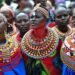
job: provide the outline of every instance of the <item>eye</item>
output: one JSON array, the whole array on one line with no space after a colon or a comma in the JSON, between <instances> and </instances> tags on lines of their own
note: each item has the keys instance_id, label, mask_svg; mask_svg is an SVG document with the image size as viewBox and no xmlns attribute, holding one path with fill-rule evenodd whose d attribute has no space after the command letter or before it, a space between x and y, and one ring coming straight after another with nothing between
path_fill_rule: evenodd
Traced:
<instances>
[{"instance_id":1,"label":"eye","mask_svg":"<svg viewBox=\"0 0 75 75\"><path fill-rule=\"evenodd\" d=\"M36 15L36 18L40 18L40 16Z\"/></svg>"},{"instance_id":2,"label":"eye","mask_svg":"<svg viewBox=\"0 0 75 75\"><path fill-rule=\"evenodd\" d=\"M17 23L21 23L23 21L20 20L18 21L17 22Z\"/></svg>"},{"instance_id":3,"label":"eye","mask_svg":"<svg viewBox=\"0 0 75 75\"><path fill-rule=\"evenodd\" d=\"M33 14L31 17L30 15L30 18L34 18Z\"/></svg>"},{"instance_id":4,"label":"eye","mask_svg":"<svg viewBox=\"0 0 75 75\"><path fill-rule=\"evenodd\" d=\"M29 20L25 19L22 21L26 22Z\"/></svg>"},{"instance_id":5,"label":"eye","mask_svg":"<svg viewBox=\"0 0 75 75\"><path fill-rule=\"evenodd\" d=\"M67 17L69 15L65 14L64 13L64 17Z\"/></svg>"},{"instance_id":6,"label":"eye","mask_svg":"<svg viewBox=\"0 0 75 75\"><path fill-rule=\"evenodd\" d=\"M63 15L57 15L59 16L55 16L60 19L62 16Z\"/></svg>"}]
</instances>

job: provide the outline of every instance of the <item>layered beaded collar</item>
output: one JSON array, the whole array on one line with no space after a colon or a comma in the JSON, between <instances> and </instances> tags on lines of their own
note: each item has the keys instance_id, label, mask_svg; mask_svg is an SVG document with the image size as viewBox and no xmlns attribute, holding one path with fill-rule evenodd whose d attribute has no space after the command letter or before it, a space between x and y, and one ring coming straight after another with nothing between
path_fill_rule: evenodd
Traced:
<instances>
[{"instance_id":1,"label":"layered beaded collar","mask_svg":"<svg viewBox=\"0 0 75 75\"><path fill-rule=\"evenodd\" d=\"M64 37L69 35L72 34L73 31L71 27L68 25L68 31L65 33L62 32L58 30L59 29L55 26L54 28L57 33L61 36Z\"/></svg>"},{"instance_id":2,"label":"layered beaded collar","mask_svg":"<svg viewBox=\"0 0 75 75\"><path fill-rule=\"evenodd\" d=\"M74 39L71 35L69 36L65 39L65 40L61 49L61 53L60 56L61 54L61 59L63 62L65 64L69 67L73 69L71 70L75 70L75 36Z\"/></svg>"},{"instance_id":3,"label":"layered beaded collar","mask_svg":"<svg viewBox=\"0 0 75 75\"><path fill-rule=\"evenodd\" d=\"M14 42L13 40L9 35L5 34L6 42L7 43L1 44L0 45L0 59L2 59L2 63L9 63L11 60L11 55L12 57L15 53L18 47L18 46L17 42ZM0 64L1 66L1 61Z\"/></svg>"},{"instance_id":4,"label":"layered beaded collar","mask_svg":"<svg viewBox=\"0 0 75 75\"><path fill-rule=\"evenodd\" d=\"M53 30L49 29L48 28L48 33L46 37L45 38L38 41L37 40L36 38L33 38L31 34L33 30L31 30L25 34L23 38L21 43L22 51L27 55L30 57L34 58L35 59L46 58L44 57L50 56L54 51L55 53L56 46L57 48L58 40L58 36L57 35Z\"/></svg>"}]
</instances>

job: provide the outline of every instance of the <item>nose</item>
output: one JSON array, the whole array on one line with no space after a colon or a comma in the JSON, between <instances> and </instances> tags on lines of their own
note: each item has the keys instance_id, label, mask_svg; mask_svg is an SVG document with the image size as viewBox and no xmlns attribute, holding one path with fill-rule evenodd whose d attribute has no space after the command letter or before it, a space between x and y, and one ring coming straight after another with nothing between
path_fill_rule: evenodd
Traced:
<instances>
[{"instance_id":1,"label":"nose","mask_svg":"<svg viewBox=\"0 0 75 75\"><path fill-rule=\"evenodd\" d=\"M26 22L22 21L22 25L26 24L24 23Z\"/></svg>"},{"instance_id":2,"label":"nose","mask_svg":"<svg viewBox=\"0 0 75 75\"><path fill-rule=\"evenodd\" d=\"M66 17L62 16L62 20L66 19L64 18Z\"/></svg>"},{"instance_id":3,"label":"nose","mask_svg":"<svg viewBox=\"0 0 75 75\"><path fill-rule=\"evenodd\" d=\"M32 19L31 17L31 21L35 21L36 19L35 15Z\"/></svg>"}]
</instances>

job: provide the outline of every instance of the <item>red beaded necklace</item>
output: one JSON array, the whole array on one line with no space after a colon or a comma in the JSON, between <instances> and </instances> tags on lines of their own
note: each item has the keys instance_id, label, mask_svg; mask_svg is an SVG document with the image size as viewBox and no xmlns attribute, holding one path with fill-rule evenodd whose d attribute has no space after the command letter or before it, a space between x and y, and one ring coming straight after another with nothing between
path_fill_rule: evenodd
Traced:
<instances>
[{"instance_id":1,"label":"red beaded necklace","mask_svg":"<svg viewBox=\"0 0 75 75\"><path fill-rule=\"evenodd\" d=\"M58 42L58 38L56 34L50 29L51 30L47 29L48 31L48 32L47 36L39 41L38 42L36 38L34 39L31 34L33 30L31 30L25 34L22 40L22 43L21 44L23 52L29 56L33 58L38 58L36 59L47 57L48 56L55 51L55 49L57 46Z\"/></svg>"}]
</instances>

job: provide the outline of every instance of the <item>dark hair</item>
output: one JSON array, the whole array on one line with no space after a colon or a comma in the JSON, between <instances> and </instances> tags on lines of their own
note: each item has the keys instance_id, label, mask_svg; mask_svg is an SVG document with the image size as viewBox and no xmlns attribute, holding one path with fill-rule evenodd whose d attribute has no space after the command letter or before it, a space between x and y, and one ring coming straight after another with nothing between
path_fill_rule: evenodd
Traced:
<instances>
[{"instance_id":1,"label":"dark hair","mask_svg":"<svg viewBox=\"0 0 75 75\"><path fill-rule=\"evenodd\" d=\"M5 0L5 2L7 5L11 5L9 4L13 1L11 0Z\"/></svg>"}]
</instances>

